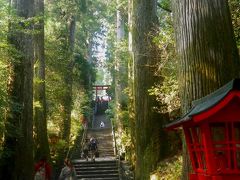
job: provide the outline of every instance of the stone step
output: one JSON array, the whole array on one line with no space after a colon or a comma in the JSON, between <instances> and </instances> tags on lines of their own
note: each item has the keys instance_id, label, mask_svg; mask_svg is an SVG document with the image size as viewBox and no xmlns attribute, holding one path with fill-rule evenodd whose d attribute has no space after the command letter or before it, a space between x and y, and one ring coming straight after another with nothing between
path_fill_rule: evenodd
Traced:
<instances>
[{"instance_id":1,"label":"stone step","mask_svg":"<svg viewBox=\"0 0 240 180\"><path fill-rule=\"evenodd\" d=\"M112 138L100 138L102 139L96 138L98 143L98 145L105 144L109 144L107 145L113 144ZM96 136L97 137L100 135ZM89 141L88 140L88 142L89 142Z\"/></svg>"},{"instance_id":2,"label":"stone step","mask_svg":"<svg viewBox=\"0 0 240 180\"><path fill-rule=\"evenodd\" d=\"M105 164L107 163L103 163L99 164L101 163L97 164L83 163L79 164L73 166L77 167L96 167L94 168L99 167L110 167L108 166L112 167L110 166L116 166L116 163L111 163Z\"/></svg>"},{"instance_id":3,"label":"stone step","mask_svg":"<svg viewBox=\"0 0 240 180\"><path fill-rule=\"evenodd\" d=\"M103 160L96 158L96 161L95 162L82 160L80 161L74 162L73 164L77 166L78 165L88 165L86 164L91 165L97 165L101 164L99 165L110 164L117 164L117 161L115 160Z\"/></svg>"},{"instance_id":4,"label":"stone step","mask_svg":"<svg viewBox=\"0 0 240 180\"><path fill-rule=\"evenodd\" d=\"M105 150L103 149L98 149L99 154L101 152L111 152L109 153L114 152L113 149L108 150L110 149ZM90 154L90 153L89 152L89 154Z\"/></svg>"},{"instance_id":5,"label":"stone step","mask_svg":"<svg viewBox=\"0 0 240 180\"><path fill-rule=\"evenodd\" d=\"M100 142L96 145L101 146L108 146L112 147L113 142L105 141L104 142Z\"/></svg>"},{"instance_id":6,"label":"stone step","mask_svg":"<svg viewBox=\"0 0 240 180\"><path fill-rule=\"evenodd\" d=\"M99 156L103 158L110 157L115 157L115 155L113 154L103 154Z\"/></svg>"},{"instance_id":7,"label":"stone step","mask_svg":"<svg viewBox=\"0 0 240 180\"><path fill-rule=\"evenodd\" d=\"M113 147L100 147L102 146L98 147L98 150L105 150L103 151L113 150Z\"/></svg>"},{"instance_id":8,"label":"stone step","mask_svg":"<svg viewBox=\"0 0 240 180\"><path fill-rule=\"evenodd\" d=\"M100 153L99 157L115 157L114 153Z\"/></svg>"},{"instance_id":9,"label":"stone step","mask_svg":"<svg viewBox=\"0 0 240 180\"><path fill-rule=\"evenodd\" d=\"M90 175L97 174L118 174L118 170L117 169L113 170L115 169L111 170L97 170L99 169L91 170L84 170L83 172L82 168L80 171L76 171L78 175L85 175L92 174Z\"/></svg>"},{"instance_id":10,"label":"stone step","mask_svg":"<svg viewBox=\"0 0 240 180\"><path fill-rule=\"evenodd\" d=\"M116 167L83 167L85 168L80 167L79 168L75 168L77 174L101 174L114 173L118 173L118 168Z\"/></svg>"},{"instance_id":11,"label":"stone step","mask_svg":"<svg viewBox=\"0 0 240 180\"><path fill-rule=\"evenodd\" d=\"M118 167L116 166L105 166L93 167L89 166L91 167L87 166L83 167L85 166L75 166L76 171L77 170L81 169L82 171L87 170L97 170L95 169L104 170L109 170L118 169Z\"/></svg>"},{"instance_id":12,"label":"stone step","mask_svg":"<svg viewBox=\"0 0 240 180\"><path fill-rule=\"evenodd\" d=\"M114 153L115 152L99 152L99 156L100 158L103 157L110 156L111 157L115 156ZM97 158L98 158L98 157L97 156Z\"/></svg>"},{"instance_id":13,"label":"stone step","mask_svg":"<svg viewBox=\"0 0 240 180\"><path fill-rule=\"evenodd\" d=\"M99 132L100 133L94 133L97 134L101 134L102 136L97 137L100 139L106 139L104 138L108 139L112 139L113 138L112 134L104 134L106 133L103 134Z\"/></svg>"},{"instance_id":14,"label":"stone step","mask_svg":"<svg viewBox=\"0 0 240 180\"><path fill-rule=\"evenodd\" d=\"M109 158L107 159L99 159L94 162L87 162L80 159L78 159L72 160L73 165L85 163L86 164L96 164L111 163L117 163L117 161L114 157L114 160L113 158Z\"/></svg>"},{"instance_id":15,"label":"stone step","mask_svg":"<svg viewBox=\"0 0 240 180\"><path fill-rule=\"evenodd\" d=\"M98 148L99 153L100 152L102 151L109 152L113 152L113 148Z\"/></svg>"},{"instance_id":16,"label":"stone step","mask_svg":"<svg viewBox=\"0 0 240 180\"><path fill-rule=\"evenodd\" d=\"M94 166L84 165L86 166L79 165L81 166L75 166L75 169L88 170L115 170L119 167L115 164L116 165L112 164L109 164L111 165L103 165L105 166L101 165L103 166L98 165Z\"/></svg>"},{"instance_id":17,"label":"stone step","mask_svg":"<svg viewBox=\"0 0 240 180\"><path fill-rule=\"evenodd\" d=\"M100 139L112 139L113 138L112 134L104 134L101 132L102 133L98 132L100 133L93 133L95 134L92 133L87 135L86 139L88 139L88 140L93 136L98 135L102 135L97 138Z\"/></svg>"},{"instance_id":18,"label":"stone step","mask_svg":"<svg viewBox=\"0 0 240 180\"><path fill-rule=\"evenodd\" d=\"M80 178L80 180L119 180L119 177L114 177L116 178L112 177L106 178L107 177L102 177L96 178L97 177L93 178Z\"/></svg>"},{"instance_id":19,"label":"stone step","mask_svg":"<svg viewBox=\"0 0 240 180\"><path fill-rule=\"evenodd\" d=\"M111 142L111 144L109 143L110 144L103 143L99 143L101 144L97 144L98 148L101 148L106 149L104 148L109 149L113 149L113 146Z\"/></svg>"},{"instance_id":20,"label":"stone step","mask_svg":"<svg viewBox=\"0 0 240 180\"><path fill-rule=\"evenodd\" d=\"M107 151L99 151L99 155L100 157L108 155L112 155L110 156L114 155L114 152L113 151L105 152Z\"/></svg>"},{"instance_id":21,"label":"stone step","mask_svg":"<svg viewBox=\"0 0 240 180\"><path fill-rule=\"evenodd\" d=\"M106 132L104 133L108 132L112 132L112 128L89 128L88 131L88 133L95 132Z\"/></svg>"},{"instance_id":22,"label":"stone step","mask_svg":"<svg viewBox=\"0 0 240 180\"><path fill-rule=\"evenodd\" d=\"M108 149L108 148L112 148L113 150L113 143L99 143L98 145L97 143L98 149L100 147Z\"/></svg>"},{"instance_id":23,"label":"stone step","mask_svg":"<svg viewBox=\"0 0 240 180\"><path fill-rule=\"evenodd\" d=\"M100 148L98 148L98 152L114 152L113 148L104 149Z\"/></svg>"},{"instance_id":24,"label":"stone step","mask_svg":"<svg viewBox=\"0 0 240 180\"><path fill-rule=\"evenodd\" d=\"M119 174L117 173L111 173L113 174L108 173L106 174L93 174L81 175L77 175L77 178L81 178L79 179L84 178L119 178Z\"/></svg>"},{"instance_id":25,"label":"stone step","mask_svg":"<svg viewBox=\"0 0 240 180\"><path fill-rule=\"evenodd\" d=\"M107 149L104 149L100 148L99 147L98 152L114 152L113 148L109 149L111 148Z\"/></svg>"},{"instance_id":26,"label":"stone step","mask_svg":"<svg viewBox=\"0 0 240 180\"><path fill-rule=\"evenodd\" d=\"M105 151L109 150L113 150L113 149L112 145L108 145L104 146L101 144L102 145L98 145L98 149L105 150Z\"/></svg>"},{"instance_id":27,"label":"stone step","mask_svg":"<svg viewBox=\"0 0 240 180\"><path fill-rule=\"evenodd\" d=\"M113 154L103 154L99 156L103 158L110 157L115 157L115 155Z\"/></svg>"},{"instance_id":28,"label":"stone step","mask_svg":"<svg viewBox=\"0 0 240 180\"><path fill-rule=\"evenodd\" d=\"M101 145L112 145L114 143L112 141L108 140L103 140L101 141L102 140L98 141L98 146Z\"/></svg>"},{"instance_id":29,"label":"stone step","mask_svg":"<svg viewBox=\"0 0 240 180\"><path fill-rule=\"evenodd\" d=\"M104 167L108 166L112 167L110 166L115 166L119 164L116 162L105 162L97 161L97 158L96 161L83 161L80 163L74 164L74 166L78 167L87 166L91 166L96 167L100 166Z\"/></svg>"}]
</instances>

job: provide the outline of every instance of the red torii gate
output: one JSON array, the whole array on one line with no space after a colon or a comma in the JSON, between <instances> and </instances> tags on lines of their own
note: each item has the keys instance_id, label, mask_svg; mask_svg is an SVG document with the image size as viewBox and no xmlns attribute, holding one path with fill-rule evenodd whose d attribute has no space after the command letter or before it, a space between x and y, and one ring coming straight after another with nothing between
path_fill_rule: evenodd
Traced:
<instances>
[{"instance_id":1,"label":"red torii gate","mask_svg":"<svg viewBox=\"0 0 240 180\"><path fill-rule=\"evenodd\" d=\"M110 88L110 85L93 85L93 88L96 92L96 97L97 99L98 91L101 90L106 90Z\"/></svg>"}]
</instances>

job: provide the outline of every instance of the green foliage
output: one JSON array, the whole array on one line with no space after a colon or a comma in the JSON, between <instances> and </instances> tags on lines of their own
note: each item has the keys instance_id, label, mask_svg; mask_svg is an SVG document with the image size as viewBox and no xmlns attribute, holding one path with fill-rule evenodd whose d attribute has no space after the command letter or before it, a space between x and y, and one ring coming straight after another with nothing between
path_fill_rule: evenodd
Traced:
<instances>
[{"instance_id":1,"label":"green foliage","mask_svg":"<svg viewBox=\"0 0 240 180\"><path fill-rule=\"evenodd\" d=\"M56 147L57 150L61 150L65 148L66 148L67 142L61 139L57 142Z\"/></svg>"},{"instance_id":2,"label":"green foliage","mask_svg":"<svg viewBox=\"0 0 240 180\"><path fill-rule=\"evenodd\" d=\"M80 107L82 115L88 117L92 115L92 109L91 105L92 99L92 95L87 92L83 92L85 93L81 96L81 105Z\"/></svg>"},{"instance_id":3,"label":"green foliage","mask_svg":"<svg viewBox=\"0 0 240 180\"><path fill-rule=\"evenodd\" d=\"M125 110L121 111L121 112L119 117L122 123L123 123L123 127L125 128L129 128L129 116L128 111Z\"/></svg>"},{"instance_id":4,"label":"green foliage","mask_svg":"<svg viewBox=\"0 0 240 180\"><path fill-rule=\"evenodd\" d=\"M115 104L114 100L111 100L109 103L109 107L105 112L105 113L107 117L107 119L111 120L114 126L115 123L114 121L115 107L114 109Z\"/></svg>"},{"instance_id":5,"label":"green foliage","mask_svg":"<svg viewBox=\"0 0 240 180\"><path fill-rule=\"evenodd\" d=\"M158 34L159 35L154 38L154 42L158 45L160 52L159 57L160 55L160 61L159 61L156 74L164 81L161 84L157 83L149 91L150 95L154 95L159 103L160 103L160 107L156 107L156 110L163 113L170 112L168 113L178 110L180 106L180 102L178 94L179 91L177 75L177 62L175 48L174 32L172 19L171 14L165 11L160 10L158 15L161 20L160 25L161 28ZM169 0L165 1L161 1L161 3L169 3Z\"/></svg>"},{"instance_id":6,"label":"green foliage","mask_svg":"<svg viewBox=\"0 0 240 180\"><path fill-rule=\"evenodd\" d=\"M8 16L9 18L7 4L4 0L0 0L0 52L1 54L8 45L7 42L6 34L7 36L8 26ZM1 59L3 57L1 56L0 56Z\"/></svg>"},{"instance_id":7,"label":"green foliage","mask_svg":"<svg viewBox=\"0 0 240 180\"><path fill-rule=\"evenodd\" d=\"M8 76L9 74L8 63L10 58L9 54L9 50L12 49L7 40L8 30L8 16L9 18L8 11L8 6L5 0L0 0L0 147L1 147L3 139L4 129L4 120L6 113L8 100L7 93Z\"/></svg>"},{"instance_id":8,"label":"green foliage","mask_svg":"<svg viewBox=\"0 0 240 180\"><path fill-rule=\"evenodd\" d=\"M78 3L80 6L79 10L80 8L80 12L81 11L84 13L86 13L87 9L87 4L86 0L78 0L79 2Z\"/></svg>"},{"instance_id":9,"label":"green foliage","mask_svg":"<svg viewBox=\"0 0 240 180\"><path fill-rule=\"evenodd\" d=\"M162 113L171 112L172 112L179 109L180 105L180 100L178 94L179 89L177 80L170 76L166 76L163 82L163 84L157 84L156 86L149 90L150 95L154 95L156 98L161 104L160 108L157 108L157 111Z\"/></svg>"},{"instance_id":10,"label":"green foliage","mask_svg":"<svg viewBox=\"0 0 240 180\"><path fill-rule=\"evenodd\" d=\"M72 116L70 117L72 117L71 121L72 119L71 124L71 131L72 139L75 140L80 130L81 129L83 128L80 120L81 118L82 113L80 113L77 111L79 110L74 107L72 112Z\"/></svg>"},{"instance_id":11,"label":"green foliage","mask_svg":"<svg viewBox=\"0 0 240 180\"><path fill-rule=\"evenodd\" d=\"M160 7L164 10L171 11L170 8L171 10L171 1L169 0L159 0L158 2Z\"/></svg>"},{"instance_id":12,"label":"green foliage","mask_svg":"<svg viewBox=\"0 0 240 180\"><path fill-rule=\"evenodd\" d=\"M232 21L235 37L238 48L240 48L240 5L239 0L229 0L229 4L231 12L232 17Z\"/></svg>"},{"instance_id":13,"label":"green foliage","mask_svg":"<svg viewBox=\"0 0 240 180\"><path fill-rule=\"evenodd\" d=\"M92 63L86 59L80 54L76 55L75 56L75 63L76 63L74 68L74 72L75 80L83 86L85 86L85 89L89 89L90 86L91 88L91 82L89 82L89 77L91 77L91 81L94 82L96 78L96 75L95 64Z\"/></svg>"},{"instance_id":14,"label":"green foliage","mask_svg":"<svg viewBox=\"0 0 240 180\"><path fill-rule=\"evenodd\" d=\"M53 162L56 162L56 160L58 156L58 152L63 152L65 148L66 149L67 148L67 144L66 141L62 140L63 139L58 139L55 143L51 143L51 141L49 145L50 145L50 149L51 157Z\"/></svg>"}]
</instances>

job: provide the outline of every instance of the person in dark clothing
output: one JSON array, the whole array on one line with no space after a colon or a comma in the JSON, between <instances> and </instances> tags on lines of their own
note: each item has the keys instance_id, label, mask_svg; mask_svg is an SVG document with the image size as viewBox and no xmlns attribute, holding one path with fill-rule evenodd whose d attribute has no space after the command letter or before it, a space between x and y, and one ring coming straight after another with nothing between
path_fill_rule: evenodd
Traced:
<instances>
[{"instance_id":1,"label":"person in dark clothing","mask_svg":"<svg viewBox=\"0 0 240 180\"><path fill-rule=\"evenodd\" d=\"M92 137L90 140L89 147L89 149L91 153L90 156L91 154L91 160L94 161L95 161L95 155L98 149L97 146L97 140L96 139Z\"/></svg>"}]
</instances>

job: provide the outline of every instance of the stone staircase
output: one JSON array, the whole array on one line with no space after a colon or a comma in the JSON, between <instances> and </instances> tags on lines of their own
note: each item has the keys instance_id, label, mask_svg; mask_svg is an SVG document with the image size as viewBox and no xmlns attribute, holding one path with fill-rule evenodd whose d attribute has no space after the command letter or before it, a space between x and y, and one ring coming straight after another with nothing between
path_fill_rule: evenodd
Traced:
<instances>
[{"instance_id":1,"label":"stone staircase","mask_svg":"<svg viewBox=\"0 0 240 180\"><path fill-rule=\"evenodd\" d=\"M98 142L98 144L97 144L100 157L114 157L114 153L113 142L112 132L111 128L98 128L94 129L89 129L87 134L87 138L90 139L92 137L96 138Z\"/></svg>"},{"instance_id":2,"label":"stone staircase","mask_svg":"<svg viewBox=\"0 0 240 180\"><path fill-rule=\"evenodd\" d=\"M95 128L97 127L96 125L94 129L88 129L87 134L87 139L89 139L93 136L96 140L97 138L98 144L99 158L96 158L95 162L90 161L92 160L87 161L84 159L76 159L72 161L75 168L77 174L77 178L81 180L119 180L119 168L118 161L115 157L113 145L113 140L112 131L111 127L107 126L105 127L107 128ZM97 123L99 124L98 120Z\"/></svg>"},{"instance_id":3,"label":"stone staircase","mask_svg":"<svg viewBox=\"0 0 240 180\"><path fill-rule=\"evenodd\" d=\"M119 180L119 175L118 164L116 160L114 159L102 159L100 158L95 161L96 162L88 161L78 161L80 162L75 161L74 164L75 169L77 174L77 178L83 180Z\"/></svg>"}]
</instances>

